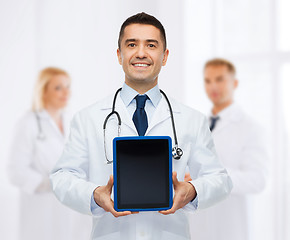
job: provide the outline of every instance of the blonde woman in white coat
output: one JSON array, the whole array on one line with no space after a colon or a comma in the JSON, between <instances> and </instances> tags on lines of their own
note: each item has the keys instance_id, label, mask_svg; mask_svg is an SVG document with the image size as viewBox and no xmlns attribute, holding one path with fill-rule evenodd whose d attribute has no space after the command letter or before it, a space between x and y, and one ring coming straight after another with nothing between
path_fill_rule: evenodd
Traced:
<instances>
[{"instance_id":1,"label":"blonde woman in white coat","mask_svg":"<svg viewBox=\"0 0 290 240\"><path fill-rule=\"evenodd\" d=\"M51 189L48 176L54 165L60 156L62 152L67 133L68 119L64 112L66 106L70 96L70 87L71 81L69 75L61 69L51 67L42 70L36 83L32 111L27 112L18 123L12 144L9 164L8 165L10 181L20 189L20 224L19 239L24 240L45 240L84 239L89 238L91 225L90 219L71 210L60 204L56 199Z\"/></svg>"},{"instance_id":2,"label":"blonde woman in white coat","mask_svg":"<svg viewBox=\"0 0 290 240\"><path fill-rule=\"evenodd\" d=\"M216 147L217 152L220 159L226 168L233 182L233 190L230 196L224 201L208 209L198 212L193 216L191 222L192 226L191 230L195 240L249 240L251 233L250 228L256 228L251 223L250 227L251 201L251 196L262 191L265 185L266 179L266 172L267 158L265 142L265 133L262 129L250 116L246 114L238 104L234 103L234 92L238 85L238 82L235 76L235 68L232 63L224 59L212 59L206 63L204 71L205 90L213 105L210 117L210 128ZM199 229L199 231L194 231L194 229Z\"/></svg>"}]
</instances>

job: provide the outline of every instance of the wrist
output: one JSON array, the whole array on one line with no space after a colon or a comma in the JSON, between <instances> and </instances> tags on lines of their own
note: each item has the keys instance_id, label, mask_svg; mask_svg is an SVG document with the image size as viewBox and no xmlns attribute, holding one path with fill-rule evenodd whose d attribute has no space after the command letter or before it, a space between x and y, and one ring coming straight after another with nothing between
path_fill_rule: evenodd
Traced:
<instances>
[{"instance_id":1,"label":"wrist","mask_svg":"<svg viewBox=\"0 0 290 240\"><path fill-rule=\"evenodd\" d=\"M186 182L190 184L190 188L189 192L190 190L189 195L191 200L190 201L190 202L194 201L195 197L196 199L197 194L194 186L191 182Z\"/></svg>"},{"instance_id":2,"label":"wrist","mask_svg":"<svg viewBox=\"0 0 290 240\"><path fill-rule=\"evenodd\" d=\"M93 197L95 202L98 206L100 206L98 202L100 201L98 201L99 199L99 195L98 191L100 187L99 185L97 188L96 187L93 193Z\"/></svg>"}]
</instances>

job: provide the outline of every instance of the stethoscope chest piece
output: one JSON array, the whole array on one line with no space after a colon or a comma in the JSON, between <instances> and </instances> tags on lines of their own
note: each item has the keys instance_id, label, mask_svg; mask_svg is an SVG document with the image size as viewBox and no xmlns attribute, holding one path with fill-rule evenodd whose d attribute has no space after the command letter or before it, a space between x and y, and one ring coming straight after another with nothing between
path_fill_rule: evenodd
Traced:
<instances>
[{"instance_id":1,"label":"stethoscope chest piece","mask_svg":"<svg viewBox=\"0 0 290 240\"><path fill-rule=\"evenodd\" d=\"M183 154L183 152L181 148L175 146L174 148L173 146L172 152L172 156L175 160L179 160Z\"/></svg>"}]
</instances>

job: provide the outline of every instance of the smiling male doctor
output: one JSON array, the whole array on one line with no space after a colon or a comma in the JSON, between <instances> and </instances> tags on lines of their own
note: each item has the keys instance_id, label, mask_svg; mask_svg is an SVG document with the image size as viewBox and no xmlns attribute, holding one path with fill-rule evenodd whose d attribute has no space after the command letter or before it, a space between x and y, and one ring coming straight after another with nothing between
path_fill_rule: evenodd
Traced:
<instances>
[{"instance_id":1,"label":"smiling male doctor","mask_svg":"<svg viewBox=\"0 0 290 240\"><path fill-rule=\"evenodd\" d=\"M55 194L62 203L80 212L93 216L93 228L91 238L103 240L134 240L138 239L167 240L181 240L190 239L190 235L187 217L184 210L192 211L210 206L223 199L230 193L232 186L231 180L217 158L206 118L202 114L171 99L170 100L173 110L179 143L184 153L180 160L173 160L173 183L175 192L172 208L166 211L154 212L141 212L135 215L128 211L118 213L114 210L111 195L113 183L112 172L112 164L107 164L104 151L103 124L105 118L111 111L112 96L84 109L77 114L72 121L70 137L66 145L62 156L51 175L51 180ZM158 87L158 75L161 69L166 63L169 52L166 46L166 40L165 31L161 23L154 17L144 13L140 13L128 18L121 27L117 53L119 62L122 66L125 74L125 82L121 91L116 100L116 109L122 117L121 136L127 136L146 135L144 136L164 135L173 137L172 132L170 114L167 104ZM107 125L107 136L112 140L117 134L117 120L112 116ZM182 182L187 165L193 180L189 182ZM112 148L107 155L112 156ZM138 119L138 114L142 116L142 120Z\"/></svg>"}]
</instances>

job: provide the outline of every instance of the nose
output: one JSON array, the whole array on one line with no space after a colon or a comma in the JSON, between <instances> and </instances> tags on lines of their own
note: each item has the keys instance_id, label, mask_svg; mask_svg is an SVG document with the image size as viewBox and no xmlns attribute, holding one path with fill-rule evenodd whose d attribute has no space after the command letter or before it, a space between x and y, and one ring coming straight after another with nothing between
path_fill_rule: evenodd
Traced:
<instances>
[{"instance_id":1,"label":"nose","mask_svg":"<svg viewBox=\"0 0 290 240\"><path fill-rule=\"evenodd\" d=\"M146 50L144 45L139 45L137 49L136 56L136 58L143 59L147 57L147 55Z\"/></svg>"},{"instance_id":2,"label":"nose","mask_svg":"<svg viewBox=\"0 0 290 240\"><path fill-rule=\"evenodd\" d=\"M64 87L63 90L63 95L66 97L70 95L70 88L68 87Z\"/></svg>"}]
</instances>

